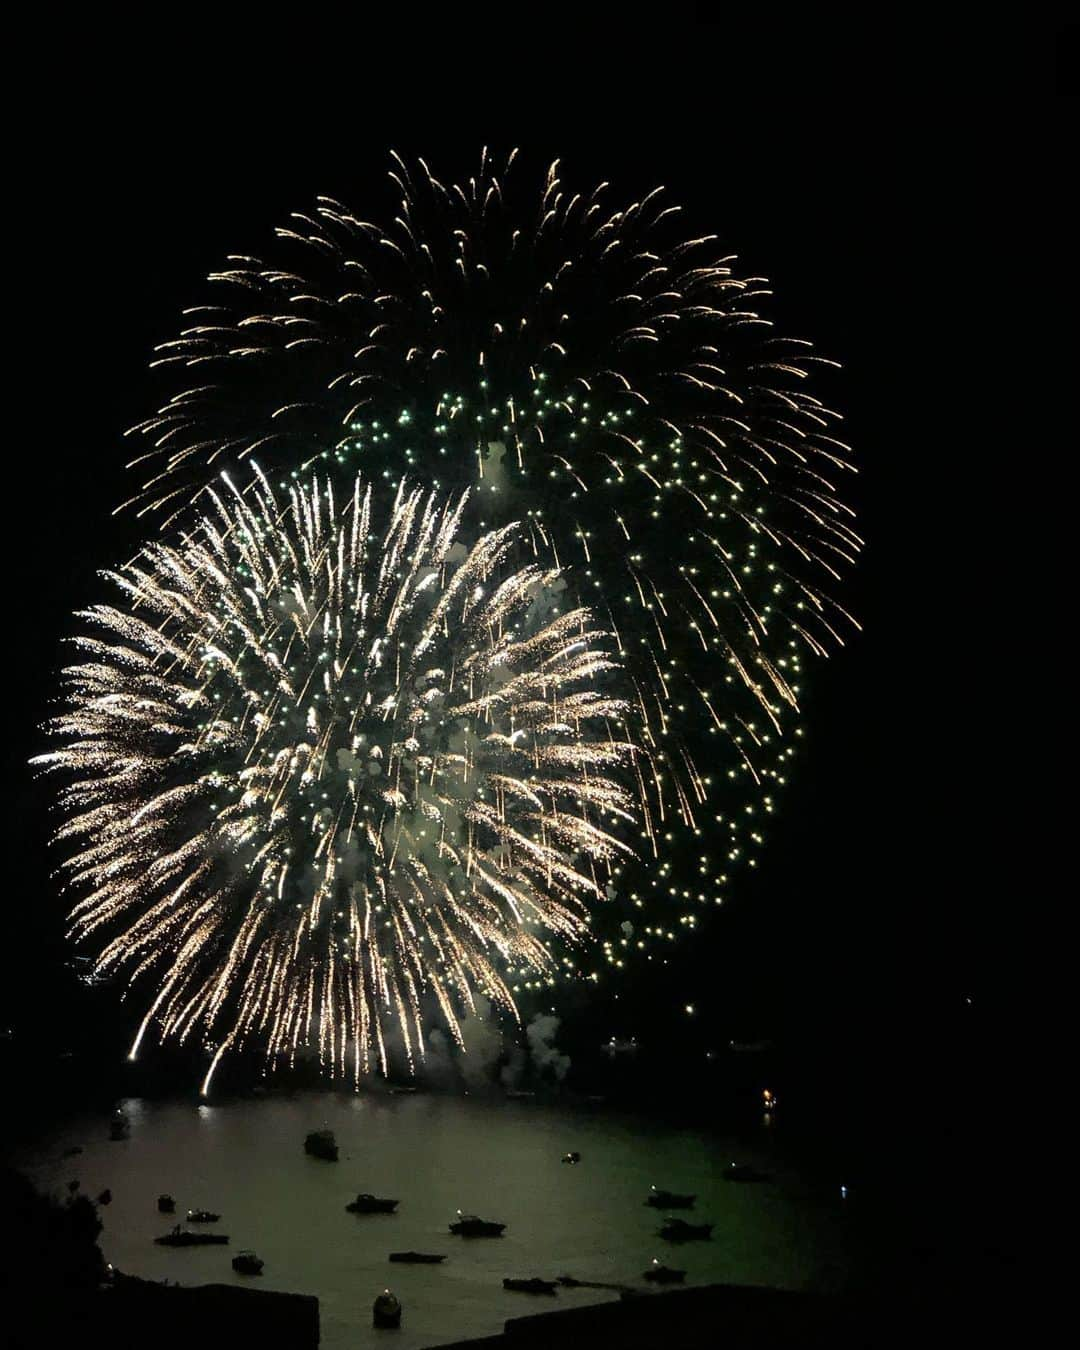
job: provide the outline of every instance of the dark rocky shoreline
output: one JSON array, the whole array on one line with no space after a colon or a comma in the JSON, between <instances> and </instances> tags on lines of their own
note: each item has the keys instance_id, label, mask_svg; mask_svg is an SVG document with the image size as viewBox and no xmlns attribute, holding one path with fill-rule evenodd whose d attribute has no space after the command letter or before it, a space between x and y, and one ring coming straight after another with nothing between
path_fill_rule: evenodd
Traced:
<instances>
[{"instance_id":1,"label":"dark rocky shoreline","mask_svg":"<svg viewBox=\"0 0 1080 1350\"><path fill-rule=\"evenodd\" d=\"M777 1350L900 1350L928 1337L936 1344L952 1338L957 1344L998 1343L990 1333L1001 1310L963 1283L946 1291L922 1291L911 1299L813 1293L762 1287L715 1285L625 1298L617 1302L543 1313L508 1320L502 1334L429 1346L427 1350L575 1350L602 1350L609 1345L624 1350Z\"/></svg>"}]
</instances>

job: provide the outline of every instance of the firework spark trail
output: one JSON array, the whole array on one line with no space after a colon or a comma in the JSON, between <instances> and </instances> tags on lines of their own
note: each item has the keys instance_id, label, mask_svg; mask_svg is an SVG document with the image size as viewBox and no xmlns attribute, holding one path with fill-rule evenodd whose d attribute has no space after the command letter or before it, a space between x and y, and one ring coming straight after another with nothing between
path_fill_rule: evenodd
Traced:
<instances>
[{"instance_id":1,"label":"firework spark trail","mask_svg":"<svg viewBox=\"0 0 1080 1350\"><path fill-rule=\"evenodd\" d=\"M500 522L522 520L519 544L558 558L573 592L605 613L644 705L655 749L649 774L664 796L657 847L682 839L698 852L705 822L727 842L690 877L653 877L645 884L678 901L687 924L698 901L720 902L732 863L751 862L793 754L805 661L832 651L854 622L830 595L862 545L841 494L853 463L834 414L808 387L827 362L806 341L780 335L768 319L769 283L741 273L713 234L689 233L661 187L619 207L606 184L578 193L565 184L558 161L536 182L511 153L504 161L484 151L479 172L460 184L443 182L424 161L391 156L396 208L369 220L328 196L291 218L268 257L234 256L212 278L216 302L189 310L184 330L155 356L174 392L155 415L132 430L145 483L133 503L169 531L185 520L213 473L257 455L277 480L294 481L313 466L397 481L412 474L436 486L475 489L465 515L471 537Z\"/></svg>"},{"instance_id":2,"label":"firework spark trail","mask_svg":"<svg viewBox=\"0 0 1080 1350\"><path fill-rule=\"evenodd\" d=\"M558 568L516 563L517 527L491 529L468 548L458 540L467 499L401 485L381 533L370 486L355 478L341 506L332 481L318 476L278 494L258 469L242 492L228 478L207 493L205 513L176 544L154 543L110 578L121 598L82 613L90 632L76 640L85 660L67 669L68 707L50 726L61 745L35 763L65 776L60 801L74 936L96 943L101 973L154 974L159 984L131 1051L134 1056L149 1026L182 1041L197 1032L215 1052L205 1086L223 1054L251 1045L277 1060L310 1042L339 1074L351 1058L353 1077L387 1067L387 1031L400 1025L408 1061L423 1050L421 999L433 994L452 1032L478 992L516 1015L512 979L551 974L561 952L586 937L589 911L632 851L625 836L649 826L631 704L616 695L621 673L608 636L582 606L559 613Z\"/></svg>"}]
</instances>

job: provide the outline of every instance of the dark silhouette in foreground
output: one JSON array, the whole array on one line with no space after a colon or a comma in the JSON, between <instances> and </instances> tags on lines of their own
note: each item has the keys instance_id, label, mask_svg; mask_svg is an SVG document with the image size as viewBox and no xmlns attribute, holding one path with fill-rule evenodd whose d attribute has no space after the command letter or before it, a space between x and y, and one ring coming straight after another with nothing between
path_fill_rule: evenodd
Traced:
<instances>
[{"instance_id":1,"label":"dark silhouette in foreground","mask_svg":"<svg viewBox=\"0 0 1080 1350\"><path fill-rule=\"evenodd\" d=\"M0 1207L20 1237L6 1260L2 1339L5 1350L41 1350L64 1345L83 1350L127 1350L152 1345L155 1350L190 1350L191 1345L257 1344L261 1350L315 1350L319 1342L319 1301L312 1297L220 1285L185 1288L127 1277L107 1267L97 1242L102 1226L94 1205L85 1195L60 1200L39 1194L25 1177L5 1168L0 1171ZM192 1234L197 1240L216 1235Z\"/></svg>"}]
</instances>

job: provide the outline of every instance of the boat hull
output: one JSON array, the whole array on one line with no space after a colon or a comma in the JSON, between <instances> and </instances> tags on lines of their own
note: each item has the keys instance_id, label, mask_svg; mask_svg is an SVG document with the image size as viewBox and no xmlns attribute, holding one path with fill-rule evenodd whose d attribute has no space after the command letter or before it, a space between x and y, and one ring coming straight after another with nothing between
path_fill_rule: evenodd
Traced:
<instances>
[{"instance_id":1,"label":"boat hull","mask_svg":"<svg viewBox=\"0 0 1080 1350\"><path fill-rule=\"evenodd\" d=\"M331 1132L315 1132L308 1135L305 1140L304 1149L306 1154L324 1161L339 1161L339 1148Z\"/></svg>"},{"instance_id":2,"label":"boat hull","mask_svg":"<svg viewBox=\"0 0 1080 1350\"><path fill-rule=\"evenodd\" d=\"M684 1283L686 1271L666 1268L662 1268L649 1270L643 1273L643 1278L649 1282L663 1285L676 1283L680 1284Z\"/></svg>"},{"instance_id":3,"label":"boat hull","mask_svg":"<svg viewBox=\"0 0 1080 1350\"><path fill-rule=\"evenodd\" d=\"M188 1247L210 1245L223 1245L228 1244L230 1238L226 1235L202 1233L198 1234L186 1233L176 1235L170 1234L155 1238L154 1242L158 1245L174 1247Z\"/></svg>"},{"instance_id":4,"label":"boat hull","mask_svg":"<svg viewBox=\"0 0 1080 1350\"><path fill-rule=\"evenodd\" d=\"M504 1278L503 1283L504 1289L517 1292L523 1292L533 1294L554 1295L556 1288L555 1281L546 1281L536 1278L526 1279Z\"/></svg>"},{"instance_id":5,"label":"boat hull","mask_svg":"<svg viewBox=\"0 0 1080 1350\"><path fill-rule=\"evenodd\" d=\"M711 1239L713 1224L696 1226L689 1225L674 1227L669 1225L660 1230L660 1236L666 1240L672 1242L699 1241Z\"/></svg>"},{"instance_id":6,"label":"boat hull","mask_svg":"<svg viewBox=\"0 0 1080 1350\"><path fill-rule=\"evenodd\" d=\"M648 1197L645 1204L653 1208L665 1210L693 1208L697 1195L681 1195L665 1192L660 1192Z\"/></svg>"}]
</instances>

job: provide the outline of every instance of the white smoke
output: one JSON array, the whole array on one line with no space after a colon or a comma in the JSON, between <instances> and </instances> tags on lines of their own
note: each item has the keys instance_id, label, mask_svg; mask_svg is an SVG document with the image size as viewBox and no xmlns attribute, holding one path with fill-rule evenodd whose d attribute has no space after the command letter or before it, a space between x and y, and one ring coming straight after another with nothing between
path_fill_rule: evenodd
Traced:
<instances>
[{"instance_id":1,"label":"white smoke","mask_svg":"<svg viewBox=\"0 0 1080 1350\"><path fill-rule=\"evenodd\" d=\"M560 1025L560 1019L552 1014L537 1014L526 1027L526 1037L534 1071L539 1076L551 1075L556 1082L562 1082L571 1066L571 1059L554 1045L554 1039Z\"/></svg>"},{"instance_id":2,"label":"white smoke","mask_svg":"<svg viewBox=\"0 0 1080 1350\"><path fill-rule=\"evenodd\" d=\"M477 998L476 1011L459 1020L463 1047L443 1028L436 1026L425 1037L425 1056L416 1063L419 1074L432 1085L449 1090L462 1087L469 1091L487 1090L499 1084L506 1090L516 1090L528 1081L562 1083L571 1067L571 1058L557 1047L555 1039L561 1023L559 1018L551 1014L536 1014L526 1026L523 1041L512 1041L488 1000Z\"/></svg>"},{"instance_id":3,"label":"white smoke","mask_svg":"<svg viewBox=\"0 0 1080 1350\"><path fill-rule=\"evenodd\" d=\"M482 482L479 489L485 497L488 493L505 493L507 486L507 476L504 461L506 454L506 444L501 441L493 441L488 443L482 462Z\"/></svg>"},{"instance_id":4,"label":"white smoke","mask_svg":"<svg viewBox=\"0 0 1080 1350\"><path fill-rule=\"evenodd\" d=\"M493 1086L494 1067L504 1053L505 1044L503 1035L489 1002L482 998L476 998L476 1011L465 1016L459 1023L463 1046L441 1027L434 1028L426 1038L426 1052L421 1069L424 1076L439 1086L452 1087L462 1084L469 1090L480 1090Z\"/></svg>"}]
</instances>

